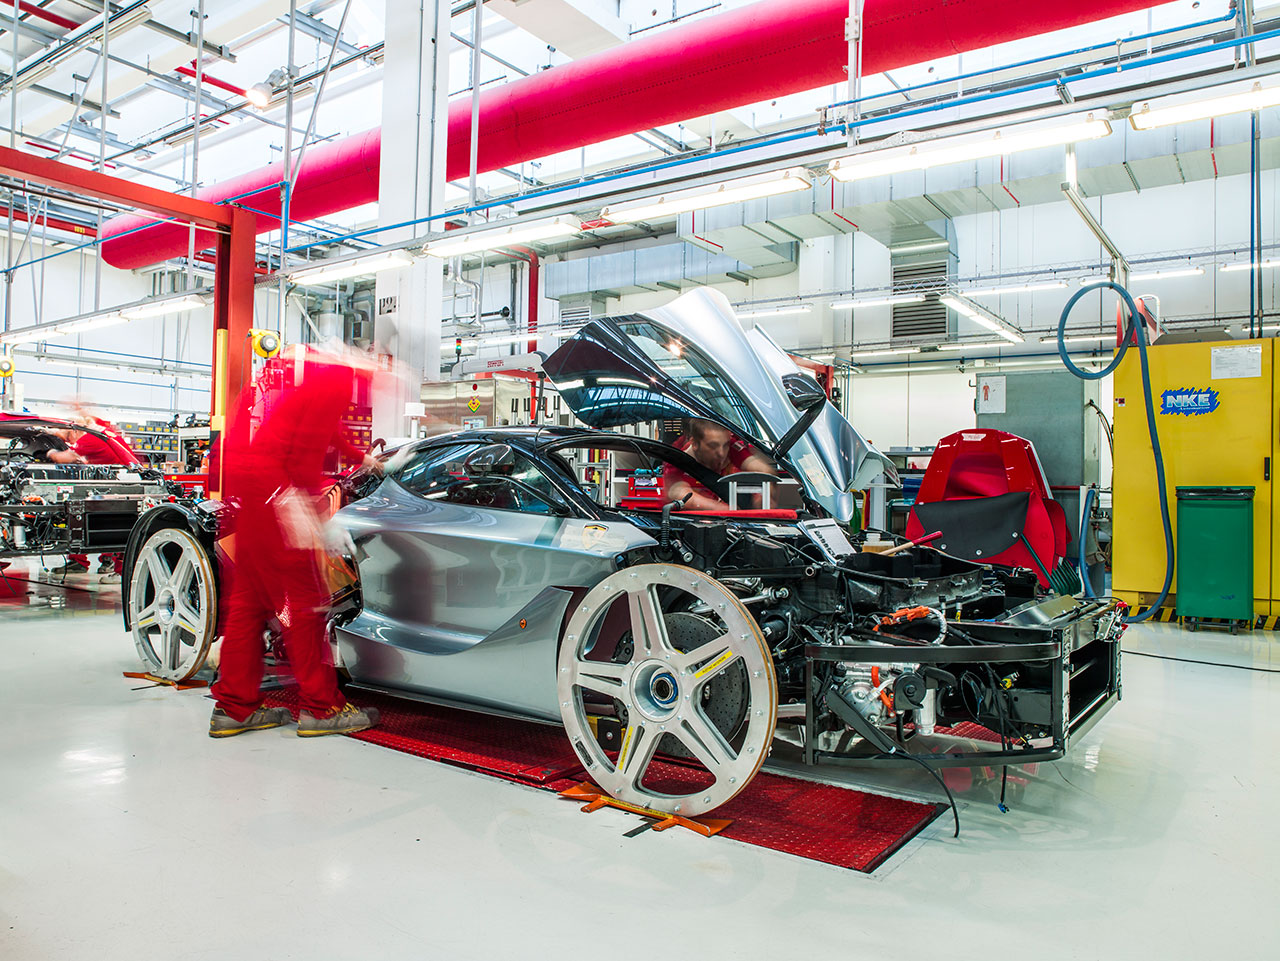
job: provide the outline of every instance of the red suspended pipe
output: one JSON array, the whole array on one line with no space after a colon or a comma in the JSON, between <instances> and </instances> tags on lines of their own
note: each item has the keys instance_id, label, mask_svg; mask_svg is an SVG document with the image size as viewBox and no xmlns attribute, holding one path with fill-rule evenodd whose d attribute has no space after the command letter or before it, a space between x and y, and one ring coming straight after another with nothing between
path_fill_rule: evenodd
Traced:
<instances>
[{"instance_id":1,"label":"red suspended pipe","mask_svg":"<svg viewBox=\"0 0 1280 961\"><path fill-rule=\"evenodd\" d=\"M0 221L7 218L17 222L29 222L33 220L36 224L85 236L92 237L97 234L94 227L58 218L38 214L33 216L23 209L15 207L11 212L6 204L0 204Z\"/></svg>"},{"instance_id":2,"label":"red suspended pipe","mask_svg":"<svg viewBox=\"0 0 1280 961\"><path fill-rule=\"evenodd\" d=\"M18 12L25 13L42 20L62 27L69 30L79 27L79 23L54 13L26 0L0 0L6 6L15 7Z\"/></svg>"},{"instance_id":3,"label":"red suspended pipe","mask_svg":"<svg viewBox=\"0 0 1280 961\"><path fill-rule=\"evenodd\" d=\"M487 171L687 119L847 81L848 45L843 36L849 0L766 0L695 21L481 92L478 170ZM867 75L1142 9L1152 4L1147 0L1020 0L865 0L862 60ZM374 129L340 141L310 146L291 193L291 217L300 222L378 200L380 130ZM103 259L119 268L142 268L187 250L187 229L174 224L160 224L102 243ZM217 203L250 193L245 203L260 212L257 223L260 233L279 228L281 163L206 188L198 196ZM469 171L471 109L469 95L449 106L446 179L462 179ZM104 224L104 238L155 222L144 216L122 215ZM196 245L210 246L215 236L201 232Z\"/></svg>"},{"instance_id":4,"label":"red suspended pipe","mask_svg":"<svg viewBox=\"0 0 1280 961\"><path fill-rule=\"evenodd\" d=\"M248 95L245 88L217 78L205 72L198 74L194 66L180 66L175 68L175 72L191 78L200 78L204 83L244 97Z\"/></svg>"}]
</instances>

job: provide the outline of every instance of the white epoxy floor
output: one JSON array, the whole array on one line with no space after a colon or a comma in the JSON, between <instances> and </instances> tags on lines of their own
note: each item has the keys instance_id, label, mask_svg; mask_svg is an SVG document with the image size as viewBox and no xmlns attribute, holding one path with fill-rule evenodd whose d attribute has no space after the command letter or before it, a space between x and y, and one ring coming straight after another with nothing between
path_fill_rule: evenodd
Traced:
<instances>
[{"instance_id":1,"label":"white epoxy floor","mask_svg":"<svg viewBox=\"0 0 1280 961\"><path fill-rule=\"evenodd\" d=\"M1280 675L1126 655L1124 701L1064 760L1031 773L1008 815L997 813L988 782L962 796L962 838L954 841L946 818L870 877L722 840L707 840L678 831L622 837L636 822L617 812L582 815L574 803L340 737L303 741L289 728L216 741L205 736L210 705L200 691L136 690L120 673L138 666L110 595L45 590L21 602L0 602L0 959L428 958L465 959L545 958L550 953L609 958L913 957L1274 959L1280 956L1274 906L1279 896ZM1126 648L1280 670L1280 634L1235 638L1158 626L1130 630ZM893 785L928 794L930 782L900 774Z\"/></svg>"}]
</instances>

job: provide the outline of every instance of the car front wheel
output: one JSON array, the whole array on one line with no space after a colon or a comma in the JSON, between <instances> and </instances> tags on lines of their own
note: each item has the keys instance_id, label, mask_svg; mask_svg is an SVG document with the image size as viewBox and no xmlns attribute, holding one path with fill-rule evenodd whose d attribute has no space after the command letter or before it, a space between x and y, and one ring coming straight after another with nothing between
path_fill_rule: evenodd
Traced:
<instances>
[{"instance_id":1,"label":"car front wheel","mask_svg":"<svg viewBox=\"0 0 1280 961\"><path fill-rule=\"evenodd\" d=\"M216 583L211 558L203 545L195 535L183 528L167 527L150 533L139 550L130 576L129 621L137 651L148 672L167 681L183 681L191 678L204 666L216 633L217 615Z\"/></svg>"}]
</instances>

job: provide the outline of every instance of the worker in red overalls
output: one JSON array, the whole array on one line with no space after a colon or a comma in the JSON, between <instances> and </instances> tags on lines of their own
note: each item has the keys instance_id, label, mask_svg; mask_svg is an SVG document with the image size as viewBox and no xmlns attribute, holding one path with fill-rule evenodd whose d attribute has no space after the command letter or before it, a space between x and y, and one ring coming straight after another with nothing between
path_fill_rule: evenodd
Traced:
<instances>
[{"instance_id":1,"label":"worker in red overalls","mask_svg":"<svg viewBox=\"0 0 1280 961\"><path fill-rule=\"evenodd\" d=\"M703 466L722 476L739 472L778 473L774 463L724 427L704 419L691 419L686 433L673 446L689 454ZM686 510L725 511L734 509L714 492L674 465L666 464L663 473L663 490L666 501L682 501Z\"/></svg>"},{"instance_id":2,"label":"worker in red overalls","mask_svg":"<svg viewBox=\"0 0 1280 961\"><path fill-rule=\"evenodd\" d=\"M339 689L324 627L328 601L317 559L325 537L319 501L325 483L321 466L330 447L352 452L340 425L358 382L372 377L371 367L311 351L291 363L291 383L275 401L251 439L247 434L248 405L240 404L222 448L225 495L239 504L235 525L235 560L226 597L218 681L211 687L215 703L208 733L218 738L281 725L291 720L287 708L262 708L263 638L268 619L279 614L287 656L299 688L301 707L297 732L301 737L351 732L367 729L377 722L377 711L352 706ZM357 451L366 466L381 469L376 459Z\"/></svg>"},{"instance_id":3,"label":"worker in red overalls","mask_svg":"<svg viewBox=\"0 0 1280 961\"><path fill-rule=\"evenodd\" d=\"M66 451L49 451L48 459L57 463L82 463L94 465L116 465L124 467L140 466L142 462L131 448L122 432L111 422L91 414L82 406L73 421L97 432L103 436L71 428L57 433L70 445ZM103 582L118 583L123 569L123 553L104 553L99 556L98 572ZM51 569L51 573L86 573L89 569L89 557L83 554L71 554L62 566Z\"/></svg>"}]
</instances>

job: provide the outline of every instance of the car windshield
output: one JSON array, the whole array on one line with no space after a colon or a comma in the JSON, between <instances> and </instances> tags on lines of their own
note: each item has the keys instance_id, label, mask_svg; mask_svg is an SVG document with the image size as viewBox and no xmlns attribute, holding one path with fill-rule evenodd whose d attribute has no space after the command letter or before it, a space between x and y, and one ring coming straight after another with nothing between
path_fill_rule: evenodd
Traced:
<instances>
[{"instance_id":1,"label":"car windshield","mask_svg":"<svg viewBox=\"0 0 1280 961\"><path fill-rule=\"evenodd\" d=\"M690 491L723 502L717 509L699 500L706 508L719 510L796 509L803 507L803 499L796 481L768 457L749 447L744 451L737 447L720 470L703 465L711 475L719 474L728 480L738 473L734 490L713 490L684 468L689 464L677 455L663 456L654 448L628 443L625 438L612 438L607 443L593 437L578 446L558 446L551 457L559 459L580 490L602 507L621 510L658 511L675 495ZM676 441L675 448L679 452L691 444L687 436ZM697 460L696 451L684 451ZM744 461L740 470L735 460Z\"/></svg>"},{"instance_id":2,"label":"car windshield","mask_svg":"<svg viewBox=\"0 0 1280 961\"><path fill-rule=\"evenodd\" d=\"M643 319L622 319L617 324L645 355L697 400L749 437L762 437L763 433L757 421L734 387L708 360L698 349L653 323Z\"/></svg>"}]
</instances>

